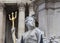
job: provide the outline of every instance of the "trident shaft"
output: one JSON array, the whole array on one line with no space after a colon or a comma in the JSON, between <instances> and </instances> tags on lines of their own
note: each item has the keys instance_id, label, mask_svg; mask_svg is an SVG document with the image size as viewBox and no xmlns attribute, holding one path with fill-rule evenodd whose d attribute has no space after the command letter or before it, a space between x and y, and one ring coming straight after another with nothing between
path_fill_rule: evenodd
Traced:
<instances>
[{"instance_id":1,"label":"trident shaft","mask_svg":"<svg viewBox=\"0 0 60 43\"><path fill-rule=\"evenodd\" d=\"M15 12L15 16L14 18L14 13L12 11L12 16L11 18L9 13L9 20L12 21L12 30L11 28L12 34L12 38L14 43L16 43L15 31L14 22L17 17L17 12ZM13 32L13 30L14 30L14 31Z\"/></svg>"}]
</instances>

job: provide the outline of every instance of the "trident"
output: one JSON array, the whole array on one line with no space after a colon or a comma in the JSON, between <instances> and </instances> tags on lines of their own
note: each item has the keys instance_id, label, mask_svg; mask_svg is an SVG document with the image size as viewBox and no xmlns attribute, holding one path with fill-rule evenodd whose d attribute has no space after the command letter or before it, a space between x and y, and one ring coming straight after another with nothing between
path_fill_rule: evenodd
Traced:
<instances>
[{"instance_id":1,"label":"trident","mask_svg":"<svg viewBox=\"0 0 60 43\"><path fill-rule=\"evenodd\" d=\"M12 34L13 42L16 43L15 31L14 22L17 17L17 12L15 12L15 16L14 18L14 13L12 11L12 16L11 18L9 13L9 20L12 21L12 30L11 28Z\"/></svg>"}]
</instances>

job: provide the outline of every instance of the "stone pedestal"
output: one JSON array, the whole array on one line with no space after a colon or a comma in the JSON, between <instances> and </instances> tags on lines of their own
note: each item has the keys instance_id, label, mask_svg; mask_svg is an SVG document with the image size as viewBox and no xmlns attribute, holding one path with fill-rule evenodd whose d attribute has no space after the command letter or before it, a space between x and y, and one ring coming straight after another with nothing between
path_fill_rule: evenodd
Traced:
<instances>
[{"instance_id":1,"label":"stone pedestal","mask_svg":"<svg viewBox=\"0 0 60 43\"><path fill-rule=\"evenodd\" d=\"M31 16L35 14L33 7L33 4L30 4L29 9L29 16Z\"/></svg>"},{"instance_id":2,"label":"stone pedestal","mask_svg":"<svg viewBox=\"0 0 60 43\"><path fill-rule=\"evenodd\" d=\"M4 43L5 39L5 17L3 8L0 4L0 43Z\"/></svg>"},{"instance_id":3,"label":"stone pedestal","mask_svg":"<svg viewBox=\"0 0 60 43\"><path fill-rule=\"evenodd\" d=\"M18 27L18 38L21 38L21 36L25 31L25 20L24 22L25 18L25 9L24 4L21 4L19 8L19 16Z\"/></svg>"},{"instance_id":4,"label":"stone pedestal","mask_svg":"<svg viewBox=\"0 0 60 43\"><path fill-rule=\"evenodd\" d=\"M59 33L60 29L60 2L55 2L57 3L48 3L49 8L48 6L49 10L48 8L49 20L49 37L53 36L57 37L58 41L59 40L60 40L60 38L59 38L58 37L60 37L60 32ZM60 43L60 42L59 41L59 43Z\"/></svg>"},{"instance_id":5,"label":"stone pedestal","mask_svg":"<svg viewBox=\"0 0 60 43\"><path fill-rule=\"evenodd\" d=\"M39 24L40 29L45 32L45 34L48 40L51 36L60 37L60 33L59 35L60 31L59 33L60 29L60 2L51 2L53 1L47 3L43 3L38 6L38 11L37 9L38 12ZM58 38L59 39L60 41L60 38Z\"/></svg>"},{"instance_id":6,"label":"stone pedestal","mask_svg":"<svg viewBox=\"0 0 60 43\"><path fill-rule=\"evenodd\" d=\"M47 20L48 16L47 18L48 14L46 13L48 13L46 9L45 8L45 3L41 4L40 4L37 10L38 14L38 19L40 31L41 29L44 33L44 36L47 37L47 41L48 39L48 25L47 27L48 21ZM47 43L47 42L46 41L46 43Z\"/></svg>"}]
</instances>

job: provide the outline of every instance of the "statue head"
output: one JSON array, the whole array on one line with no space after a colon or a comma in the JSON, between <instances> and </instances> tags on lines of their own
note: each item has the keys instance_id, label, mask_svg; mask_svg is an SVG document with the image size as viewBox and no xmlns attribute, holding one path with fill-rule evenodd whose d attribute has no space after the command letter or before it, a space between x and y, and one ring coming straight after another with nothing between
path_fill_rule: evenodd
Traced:
<instances>
[{"instance_id":1,"label":"statue head","mask_svg":"<svg viewBox=\"0 0 60 43\"><path fill-rule=\"evenodd\" d=\"M26 17L25 23L27 27L35 27L35 21L34 17L30 16Z\"/></svg>"}]
</instances>

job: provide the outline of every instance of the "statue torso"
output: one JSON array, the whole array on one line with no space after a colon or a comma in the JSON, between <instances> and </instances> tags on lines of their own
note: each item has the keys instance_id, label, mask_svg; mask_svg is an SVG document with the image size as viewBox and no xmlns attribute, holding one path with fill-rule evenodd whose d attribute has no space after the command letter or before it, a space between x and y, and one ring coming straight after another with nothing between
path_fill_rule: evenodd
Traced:
<instances>
[{"instance_id":1,"label":"statue torso","mask_svg":"<svg viewBox=\"0 0 60 43\"><path fill-rule=\"evenodd\" d=\"M24 43L38 43L38 38L40 38L39 35L41 36L42 33L41 33L40 29L36 28L34 30L28 31L23 34Z\"/></svg>"}]
</instances>

